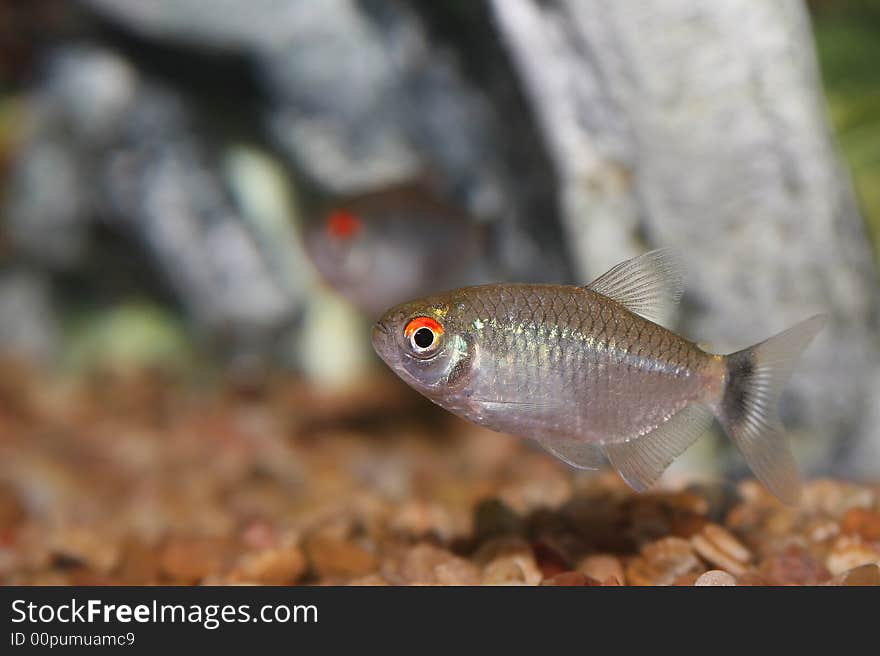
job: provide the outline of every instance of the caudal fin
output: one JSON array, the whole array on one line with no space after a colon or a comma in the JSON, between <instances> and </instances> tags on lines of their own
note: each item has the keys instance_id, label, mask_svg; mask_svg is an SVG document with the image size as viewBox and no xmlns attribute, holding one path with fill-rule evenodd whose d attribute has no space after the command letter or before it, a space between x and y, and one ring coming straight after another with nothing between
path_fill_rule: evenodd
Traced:
<instances>
[{"instance_id":1,"label":"caudal fin","mask_svg":"<svg viewBox=\"0 0 880 656\"><path fill-rule=\"evenodd\" d=\"M778 415L778 403L783 389L790 377L797 358L826 323L826 315L817 315L805 320L789 329L750 348L730 354L726 359L728 378L718 413L719 421L738 448L756 477L774 494L785 503L793 505L800 499L801 484L799 470L785 439L784 430Z\"/></svg>"}]
</instances>

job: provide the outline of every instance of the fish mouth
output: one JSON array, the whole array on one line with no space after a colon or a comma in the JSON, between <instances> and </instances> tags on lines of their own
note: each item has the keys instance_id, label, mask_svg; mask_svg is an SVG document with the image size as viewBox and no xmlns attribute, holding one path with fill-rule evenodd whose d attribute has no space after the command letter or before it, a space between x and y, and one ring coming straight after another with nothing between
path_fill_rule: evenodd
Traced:
<instances>
[{"instance_id":1,"label":"fish mouth","mask_svg":"<svg viewBox=\"0 0 880 656\"><path fill-rule=\"evenodd\" d=\"M372 331L372 344L375 351L382 359L386 359L386 355L389 351L392 336L389 327L380 320L374 324Z\"/></svg>"}]
</instances>

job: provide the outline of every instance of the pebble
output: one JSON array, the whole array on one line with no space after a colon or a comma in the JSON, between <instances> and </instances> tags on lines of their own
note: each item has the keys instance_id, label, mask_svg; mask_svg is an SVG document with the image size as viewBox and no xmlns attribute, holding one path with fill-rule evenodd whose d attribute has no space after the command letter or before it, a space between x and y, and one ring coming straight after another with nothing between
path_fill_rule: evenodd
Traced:
<instances>
[{"instance_id":1,"label":"pebble","mask_svg":"<svg viewBox=\"0 0 880 656\"><path fill-rule=\"evenodd\" d=\"M482 583L492 585L505 585L509 584L538 585L543 578L530 546L527 542L518 538L498 538L484 544L474 556L475 563L483 565Z\"/></svg>"},{"instance_id":2,"label":"pebble","mask_svg":"<svg viewBox=\"0 0 880 656\"><path fill-rule=\"evenodd\" d=\"M273 547L254 552L244 554L241 559L237 574L242 579L266 585L289 585L297 583L303 576L307 570L308 564L305 554L299 547L293 546L286 547Z\"/></svg>"},{"instance_id":3,"label":"pebble","mask_svg":"<svg viewBox=\"0 0 880 656\"><path fill-rule=\"evenodd\" d=\"M870 510L863 508L851 508L844 516L841 522L841 532L847 534L855 534L861 536L864 540L873 541L880 541L880 511Z\"/></svg>"},{"instance_id":4,"label":"pebble","mask_svg":"<svg viewBox=\"0 0 880 656\"><path fill-rule=\"evenodd\" d=\"M428 544L420 544L406 551L399 564L399 576L403 583L419 585L475 585L480 582L481 574L480 569L469 561L441 548Z\"/></svg>"},{"instance_id":5,"label":"pebble","mask_svg":"<svg viewBox=\"0 0 880 656\"><path fill-rule=\"evenodd\" d=\"M474 512L474 535L476 540L481 542L501 536L522 534L524 527L523 519L501 500L496 498L490 498L479 503Z\"/></svg>"},{"instance_id":6,"label":"pebble","mask_svg":"<svg viewBox=\"0 0 880 656\"><path fill-rule=\"evenodd\" d=\"M876 496L869 488L842 481L835 481L828 479L818 479L805 484L801 502L801 510L811 512L820 512L836 519L841 518L848 511L853 508L870 508L876 501Z\"/></svg>"},{"instance_id":7,"label":"pebble","mask_svg":"<svg viewBox=\"0 0 880 656\"><path fill-rule=\"evenodd\" d=\"M447 540L453 536L453 523L448 511L437 504L426 503L421 501L412 501L404 504L399 508L390 523L391 529L396 532L419 538L429 535L434 535L439 538Z\"/></svg>"},{"instance_id":8,"label":"pebble","mask_svg":"<svg viewBox=\"0 0 880 656\"><path fill-rule=\"evenodd\" d=\"M693 550L689 541L676 537L667 537L645 545L641 551L641 556L631 561L626 568L626 579L628 583L635 585L671 585L684 575L701 572L703 567Z\"/></svg>"},{"instance_id":9,"label":"pebble","mask_svg":"<svg viewBox=\"0 0 880 656\"><path fill-rule=\"evenodd\" d=\"M347 579L365 576L376 571L379 566L379 560L373 552L351 540L320 534L308 537L305 542L305 551L310 565L318 576L333 579Z\"/></svg>"},{"instance_id":10,"label":"pebble","mask_svg":"<svg viewBox=\"0 0 880 656\"><path fill-rule=\"evenodd\" d=\"M751 559L751 552L743 545L727 530L716 524L707 524L700 533L691 537L690 542L694 549L704 560L725 570L735 575L742 575L746 570L746 565Z\"/></svg>"},{"instance_id":11,"label":"pebble","mask_svg":"<svg viewBox=\"0 0 880 656\"><path fill-rule=\"evenodd\" d=\"M866 542L859 536L841 535L835 541L826 560L826 568L834 575L839 574L865 564L880 564L880 549Z\"/></svg>"},{"instance_id":12,"label":"pebble","mask_svg":"<svg viewBox=\"0 0 880 656\"><path fill-rule=\"evenodd\" d=\"M0 482L0 531L12 528L25 518L26 514L26 510L24 504L17 491L14 487L4 482Z\"/></svg>"},{"instance_id":13,"label":"pebble","mask_svg":"<svg viewBox=\"0 0 880 656\"><path fill-rule=\"evenodd\" d=\"M873 564L865 564L842 573L832 579L828 585L857 586L880 586L880 566Z\"/></svg>"},{"instance_id":14,"label":"pebble","mask_svg":"<svg viewBox=\"0 0 880 656\"><path fill-rule=\"evenodd\" d=\"M569 571L560 573L552 577L545 579L541 582L542 586L546 585L553 586L597 586L601 585L600 581L586 575L582 572L578 571Z\"/></svg>"},{"instance_id":15,"label":"pebble","mask_svg":"<svg viewBox=\"0 0 880 656\"><path fill-rule=\"evenodd\" d=\"M619 581L625 581L623 565L618 557L608 554L592 554L581 559L577 566L577 570L584 573L587 576L600 581L605 581L611 577L615 578Z\"/></svg>"},{"instance_id":16,"label":"pebble","mask_svg":"<svg viewBox=\"0 0 880 656\"><path fill-rule=\"evenodd\" d=\"M696 586L736 586L736 580L734 576L727 572L722 570L711 570L704 573L697 578L694 584Z\"/></svg>"},{"instance_id":17,"label":"pebble","mask_svg":"<svg viewBox=\"0 0 880 656\"><path fill-rule=\"evenodd\" d=\"M121 557L121 545L116 539L109 536L102 536L97 532L85 527L64 527L55 532L51 537L50 550L54 559L70 564L78 564L90 567L100 574L106 574L110 572L119 564Z\"/></svg>"},{"instance_id":18,"label":"pebble","mask_svg":"<svg viewBox=\"0 0 880 656\"><path fill-rule=\"evenodd\" d=\"M812 555L807 549L797 544L792 543L779 551L769 556L762 561L759 569L762 576L768 584L775 585L787 584L814 585L827 581L831 576L825 566Z\"/></svg>"},{"instance_id":19,"label":"pebble","mask_svg":"<svg viewBox=\"0 0 880 656\"><path fill-rule=\"evenodd\" d=\"M226 546L221 540L215 538L201 537L194 538L174 538L166 542L162 550L159 565L160 573L174 582L198 583L203 579L222 570L224 565L224 554Z\"/></svg>"}]
</instances>

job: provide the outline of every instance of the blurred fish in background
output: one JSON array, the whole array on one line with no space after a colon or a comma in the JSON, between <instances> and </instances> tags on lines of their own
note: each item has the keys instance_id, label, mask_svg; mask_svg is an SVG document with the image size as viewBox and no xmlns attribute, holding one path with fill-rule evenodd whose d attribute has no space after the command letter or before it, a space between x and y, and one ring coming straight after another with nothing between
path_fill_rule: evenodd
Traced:
<instances>
[{"instance_id":1,"label":"blurred fish in background","mask_svg":"<svg viewBox=\"0 0 880 656\"><path fill-rule=\"evenodd\" d=\"M389 189L340 201L322 213L322 218L307 226L305 237L306 250L323 279L369 318L377 318L391 306L422 295L503 277L498 270L491 267L488 230L456 208L445 204L420 185Z\"/></svg>"},{"instance_id":2,"label":"blurred fish in background","mask_svg":"<svg viewBox=\"0 0 880 656\"><path fill-rule=\"evenodd\" d=\"M394 0L254 0L83 0L72 2L4 2L4 84L0 101L3 263L0 278L0 332L5 349L83 367L116 354L176 366L198 359L258 373L278 368L333 386L361 382L374 365L367 322L406 299L479 282L583 284L616 263L652 247L673 246L687 253L693 277L676 324L696 339L711 337L714 352L731 352L817 311L830 314L829 326L808 354L781 410L799 460L809 470L868 475L880 468L880 300L873 235L880 209L866 205L867 226L827 122L807 5L796 0L732 0L726 3L509 0L423 3ZM831 3L811 2L835 122L852 126L873 109L846 112L846 86L829 63L838 51L833 32L880 14L873 3L845 3L856 19L845 19ZM860 191L870 190L871 139L844 132ZM727 469L741 466L723 443L709 441L693 458Z\"/></svg>"}]
</instances>

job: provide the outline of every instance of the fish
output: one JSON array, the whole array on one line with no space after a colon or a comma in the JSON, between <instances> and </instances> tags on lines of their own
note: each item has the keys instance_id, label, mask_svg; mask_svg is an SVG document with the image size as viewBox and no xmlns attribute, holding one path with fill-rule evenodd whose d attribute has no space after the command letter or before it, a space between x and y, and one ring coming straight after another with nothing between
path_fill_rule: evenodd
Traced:
<instances>
[{"instance_id":1,"label":"fish","mask_svg":"<svg viewBox=\"0 0 880 656\"><path fill-rule=\"evenodd\" d=\"M487 251L488 229L454 206L440 199L422 184L410 183L345 199L321 209L306 231L304 241L306 251L322 279L352 305L371 320L377 319L387 308L410 298L488 279ZM450 259L455 259L456 267L446 266Z\"/></svg>"},{"instance_id":2,"label":"fish","mask_svg":"<svg viewBox=\"0 0 880 656\"><path fill-rule=\"evenodd\" d=\"M607 460L633 490L643 492L655 484L667 467L718 420L757 478L785 504L798 504L802 479L778 414L778 402L798 357L828 320L821 313L751 347L725 355L712 353L665 327L683 292L684 266L676 250L659 249L620 263L586 286L500 283L466 287L399 304L386 312L372 328L372 343L377 354L403 381L441 407L480 426L534 440L555 457L578 469L599 469Z\"/></svg>"}]
</instances>

